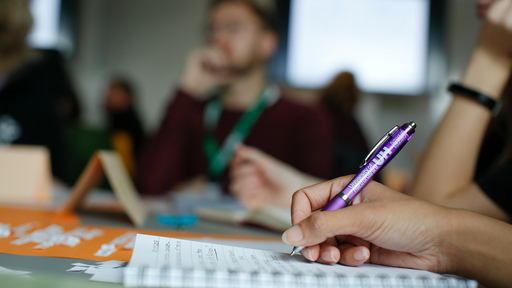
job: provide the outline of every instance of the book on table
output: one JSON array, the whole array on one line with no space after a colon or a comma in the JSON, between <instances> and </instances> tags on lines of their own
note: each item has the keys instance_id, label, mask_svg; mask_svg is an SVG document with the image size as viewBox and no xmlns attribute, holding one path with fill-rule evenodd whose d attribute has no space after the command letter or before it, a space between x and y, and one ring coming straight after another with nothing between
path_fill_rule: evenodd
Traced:
<instances>
[{"instance_id":1,"label":"book on table","mask_svg":"<svg viewBox=\"0 0 512 288\"><path fill-rule=\"evenodd\" d=\"M285 209L277 207L268 207L257 209L247 210L249 209L227 209L225 208L221 209L217 207L202 206L195 209L194 213L201 218L213 221L242 225L255 226L278 232L283 232L292 226L291 221L291 215L289 209Z\"/></svg>"},{"instance_id":2,"label":"book on table","mask_svg":"<svg viewBox=\"0 0 512 288\"><path fill-rule=\"evenodd\" d=\"M129 287L283 287L305 287L309 288L322 287L477 287L476 281L419 270L391 267L369 264L364 264L359 267L350 267L339 264L327 265L309 261L301 256L292 256L288 253L283 253L225 245L138 234L131 259L124 271L124 286Z\"/></svg>"}]
</instances>

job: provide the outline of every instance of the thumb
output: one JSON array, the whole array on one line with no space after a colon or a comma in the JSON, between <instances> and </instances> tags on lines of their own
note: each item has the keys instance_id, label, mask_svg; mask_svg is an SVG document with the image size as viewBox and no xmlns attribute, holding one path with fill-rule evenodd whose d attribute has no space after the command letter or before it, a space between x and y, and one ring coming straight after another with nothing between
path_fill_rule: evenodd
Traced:
<instances>
[{"instance_id":1,"label":"thumb","mask_svg":"<svg viewBox=\"0 0 512 288\"><path fill-rule=\"evenodd\" d=\"M400 198L409 198L399 193L394 191L379 183L373 182L369 183L353 200L352 205L342 209L330 211L319 211L321 207L325 206L328 200L333 198L336 191L341 191L352 177L346 176L314 185L303 189L295 194L292 205L292 218L300 221L284 233L282 238L285 243L297 246L308 246L317 244L323 242L328 238L340 235L349 235L365 239L364 238L379 228L379 224L382 224L382 217L376 217L377 214L381 214L386 211L385 202L390 201L396 201ZM379 206L379 210L375 209Z\"/></svg>"},{"instance_id":2,"label":"thumb","mask_svg":"<svg viewBox=\"0 0 512 288\"><path fill-rule=\"evenodd\" d=\"M241 148L245 145L241 144L235 148L235 154L234 154L230 163L230 166L235 167L240 165L244 163L243 148Z\"/></svg>"},{"instance_id":3,"label":"thumb","mask_svg":"<svg viewBox=\"0 0 512 288\"><path fill-rule=\"evenodd\" d=\"M282 236L283 242L289 245L296 246L312 246L323 242L329 238L340 235L351 235L359 237L360 232L356 227L366 227L363 222L362 218L358 216L357 207L348 207L343 209L332 211L322 211L314 213L304 220L285 231Z\"/></svg>"}]
</instances>

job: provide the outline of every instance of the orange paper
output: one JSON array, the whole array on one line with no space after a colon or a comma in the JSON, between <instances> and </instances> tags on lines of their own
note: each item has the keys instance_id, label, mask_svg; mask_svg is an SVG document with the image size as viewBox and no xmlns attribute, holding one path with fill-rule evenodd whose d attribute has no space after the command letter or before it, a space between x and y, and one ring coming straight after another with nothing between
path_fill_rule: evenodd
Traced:
<instances>
[{"instance_id":1,"label":"orange paper","mask_svg":"<svg viewBox=\"0 0 512 288\"><path fill-rule=\"evenodd\" d=\"M0 207L0 224L11 224L11 229L24 224L33 223L35 227L27 232L28 235L35 230L43 229L52 224L56 224L62 226L65 232L81 227L88 229L101 229L103 234L90 240L86 240L82 239L80 243L74 247L69 247L62 245L58 245L43 249L33 249L39 243L28 243L21 245L15 245L10 242L19 239L12 234L8 237L4 238L0 238L0 253L34 256L59 257L101 261L114 260L124 261L128 262L133 251L121 248L125 243L119 246L116 251L109 256L105 257L93 255L99 250L103 244L107 244L116 238L128 232L140 233L167 237L180 238L198 238L207 237L221 239L258 240L275 240L275 238L234 236L222 235L211 235L198 233L156 230L152 230L129 228L117 228L101 226L92 226L80 225L75 214L67 214L68 217L63 219L56 218L57 213L49 211Z\"/></svg>"}]
</instances>

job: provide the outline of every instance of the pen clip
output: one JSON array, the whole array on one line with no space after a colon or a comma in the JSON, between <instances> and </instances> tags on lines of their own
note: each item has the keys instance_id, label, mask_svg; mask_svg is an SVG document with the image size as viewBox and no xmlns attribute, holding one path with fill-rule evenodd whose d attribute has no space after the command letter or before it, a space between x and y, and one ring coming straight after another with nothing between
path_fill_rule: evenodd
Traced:
<instances>
[{"instance_id":1,"label":"pen clip","mask_svg":"<svg viewBox=\"0 0 512 288\"><path fill-rule=\"evenodd\" d=\"M368 154L360 165L359 168L361 168L365 166L373 155L375 154L388 139L392 137L399 128L399 127L400 126L396 125L381 138Z\"/></svg>"}]
</instances>

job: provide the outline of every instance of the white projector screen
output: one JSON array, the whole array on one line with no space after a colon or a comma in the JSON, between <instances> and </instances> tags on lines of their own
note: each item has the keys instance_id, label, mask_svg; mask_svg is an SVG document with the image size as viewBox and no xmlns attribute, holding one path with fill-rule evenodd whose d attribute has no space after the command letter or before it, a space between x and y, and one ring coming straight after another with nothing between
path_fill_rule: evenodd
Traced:
<instances>
[{"instance_id":1,"label":"white projector screen","mask_svg":"<svg viewBox=\"0 0 512 288\"><path fill-rule=\"evenodd\" d=\"M291 0L290 5L290 19L289 26L286 77L288 83L292 86L306 88L319 88L329 83L338 72L347 71L354 73L360 88L364 91L376 93L406 95L419 95L425 88L426 82L430 0Z\"/></svg>"}]
</instances>

